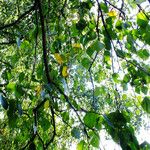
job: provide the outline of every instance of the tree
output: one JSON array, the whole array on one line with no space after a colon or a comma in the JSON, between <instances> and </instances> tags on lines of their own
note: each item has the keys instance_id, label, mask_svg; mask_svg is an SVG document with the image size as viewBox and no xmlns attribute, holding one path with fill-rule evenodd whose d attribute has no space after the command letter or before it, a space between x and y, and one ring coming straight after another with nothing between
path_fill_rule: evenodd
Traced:
<instances>
[{"instance_id":1,"label":"tree","mask_svg":"<svg viewBox=\"0 0 150 150\"><path fill-rule=\"evenodd\" d=\"M150 72L149 60L150 30L150 25L149 21L150 15L150 1L143 0L127 1L122 0L120 1L115 0L109 1L105 0L101 1L95 0L50 0L37 0L33 1L27 0L9 0L2 0L0 3L0 72L0 86L1 114L5 116L0 121L1 128L0 131L0 143L1 149L56 149L69 149L70 145L74 140L77 144L77 150L95 149L100 147L100 131L105 130L115 142L119 144L123 150L130 150L148 149L148 143L146 142L140 145L135 135L141 125L146 123L141 119L150 113L150 99L149 94Z\"/></svg>"}]
</instances>

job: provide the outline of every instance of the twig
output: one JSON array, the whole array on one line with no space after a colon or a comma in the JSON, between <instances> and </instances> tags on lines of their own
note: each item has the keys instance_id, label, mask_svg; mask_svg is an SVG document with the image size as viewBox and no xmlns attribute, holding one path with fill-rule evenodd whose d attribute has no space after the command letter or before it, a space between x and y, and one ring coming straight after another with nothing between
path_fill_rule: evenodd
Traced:
<instances>
[{"instance_id":1,"label":"twig","mask_svg":"<svg viewBox=\"0 0 150 150\"><path fill-rule=\"evenodd\" d=\"M121 8L119 8L108 1L107 0L104 1L107 2L110 5L116 9L119 10L121 14L122 13L125 19L125 14L124 11L122 9L123 8L123 5L121 6ZM124 4L122 3L122 4Z\"/></svg>"},{"instance_id":2,"label":"twig","mask_svg":"<svg viewBox=\"0 0 150 150\"><path fill-rule=\"evenodd\" d=\"M150 20L149 17L145 12L142 7L138 4L136 4L138 7L144 14L148 20Z\"/></svg>"},{"instance_id":3,"label":"twig","mask_svg":"<svg viewBox=\"0 0 150 150\"><path fill-rule=\"evenodd\" d=\"M0 27L0 31L1 30L12 27L13 26L20 22L25 16L26 18L26 14L27 15L35 9L35 3L29 10L25 12L16 20L9 24L7 24L3 26Z\"/></svg>"}]
</instances>

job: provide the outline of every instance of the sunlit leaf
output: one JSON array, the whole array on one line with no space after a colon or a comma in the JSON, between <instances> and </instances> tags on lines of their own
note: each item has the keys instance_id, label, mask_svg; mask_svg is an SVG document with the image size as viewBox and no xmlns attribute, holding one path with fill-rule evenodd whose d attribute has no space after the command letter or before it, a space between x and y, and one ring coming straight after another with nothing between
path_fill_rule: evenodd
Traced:
<instances>
[{"instance_id":1,"label":"sunlit leaf","mask_svg":"<svg viewBox=\"0 0 150 150\"><path fill-rule=\"evenodd\" d=\"M99 117L99 115L94 113L88 113L84 116L84 120L83 118L85 124L89 127L92 128L96 125Z\"/></svg>"},{"instance_id":2,"label":"sunlit leaf","mask_svg":"<svg viewBox=\"0 0 150 150\"><path fill-rule=\"evenodd\" d=\"M36 87L35 90L37 95L41 95L40 94L42 90L42 86L40 85Z\"/></svg>"},{"instance_id":3,"label":"sunlit leaf","mask_svg":"<svg viewBox=\"0 0 150 150\"><path fill-rule=\"evenodd\" d=\"M63 66L62 71L62 75L63 77L67 77L68 75L68 67L67 66Z\"/></svg>"},{"instance_id":4,"label":"sunlit leaf","mask_svg":"<svg viewBox=\"0 0 150 150\"><path fill-rule=\"evenodd\" d=\"M144 13L143 12L139 12L137 15L137 24L141 27L146 27L146 26L148 23L148 19Z\"/></svg>"},{"instance_id":5,"label":"sunlit leaf","mask_svg":"<svg viewBox=\"0 0 150 150\"><path fill-rule=\"evenodd\" d=\"M100 142L100 137L96 134L94 133L91 138L90 143L93 147L99 148L100 144L99 146Z\"/></svg>"},{"instance_id":6,"label":"sunlit leaf","mask_svg":"<svg viewBox=\"0 0 150 150\"><path fill-rule=\"evenodd\" d=\"M49 108L49 100L47 100L44 104L44 108L47 109Z\"/></svg>"},{"instance_id":7,"label":"sunlit leaf","mask_svg":"<svg viewBox=\"0 0 150 150\"><path fill-rule=\"evenodd\" d=\"M71 45L73 46L71 47L76 48L81 48L81 44L79 43L75 43Z\"/></svg>"},{"instance_id":8,"label":"sunlit leaf","mask_svg":"<svg viewBox=\"0 0 150 150\"><path fill-rule=\"evenodd\" d=\"M77 144L77 149L75 150L88 150L88 147L87 142L86 144L84 140L83 140L81 141Z\"/></svg>"},{"instance_id":9,"label":"sunlit leaf","mask_svg":"<svg viewBox=\"0 0 150 150\"><path fill-rule=\"evenodd\" d=\"M104 44L97 40L96 40L88 47L87 51L86 51L89 56L93 56L91 55L96 51L97 52L101 51L104 47Z\"/></svg>"},{"instance_id":10,"label":"sunlit leaf","mask_svg":"<svg viewBox=\"0 0 150 150\"><path fill-rule=\"evenodd\" d=\"M116 17L117 16L117 12L115 10L111 10L108 14L108 16L112 17Z\"/></svg>"},{"instance_id":11,"label":"sunlit leaf","mask_svg":"<svg viewBox=\"0 0 150 150\"><path fill-rule=\"evenodd\" d=\"M88 58L83 58L81 62L84 68L85 67L87 70L90 66L91 62Z\"/></svg>"},{"instance_id":12,"label":"sunlit leaf","mask_svg":"<svg viewBox=\"0 0 150 150\"><path fill-rule=\"evenodd\" d=\"M62 64L63 62L63 60L60 54L59 53L55 53L54 56L56 60L59 64Z\"/></svg>"}]
</instances>

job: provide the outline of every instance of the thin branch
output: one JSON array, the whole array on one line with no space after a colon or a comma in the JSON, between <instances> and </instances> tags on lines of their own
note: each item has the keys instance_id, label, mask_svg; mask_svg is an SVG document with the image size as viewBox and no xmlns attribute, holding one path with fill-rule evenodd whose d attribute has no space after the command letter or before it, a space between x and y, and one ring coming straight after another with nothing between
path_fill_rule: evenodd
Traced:
<instances>
[{"instance_id":1,"label":"thin branch","mask_svg":"<svg viewBox=\"0 0 150 150\"><path fill-rule=\"evenodd\" d=\"M73 108L73 110L76 114L79 120L83 126L85 130L85 132L87 136L88 137L89 137L84 124L80 117L80 116L75 108L71 103L68 96L62 91L62 89L53 82L53 84L59 92L62 96L63 95L66 101L69 105L72 110Z\"/></svg>"},{"instance_id":2,"label":"thin branch","mask_svg":"<svg viewBox=\"0 0 150 150\"><path fill-rule=\"evenodd\" d=\"M17 24L23 19L31 12L34 10L36 5L33 5L29 10L25 12L16 20L9 24L7 24L3 26L0 27L0 30L2 30L13 26Z\"/></svg>"},{"instance_id":3,"label":"thin branch","mask_svg":"<svg viewBox=\"0 0 150 150\"><path fill-rule=\"evenodd\" d=\"M124 11L122 9L123 8L123 5L121 6L121 8L119 8L111 3L109 1L105 0L105 2L106 2L114 8L121 12L120 13L122 13L125 19L125 14ZM122 4L124 4L122 3Z\"/></svg>"}]
</instances>

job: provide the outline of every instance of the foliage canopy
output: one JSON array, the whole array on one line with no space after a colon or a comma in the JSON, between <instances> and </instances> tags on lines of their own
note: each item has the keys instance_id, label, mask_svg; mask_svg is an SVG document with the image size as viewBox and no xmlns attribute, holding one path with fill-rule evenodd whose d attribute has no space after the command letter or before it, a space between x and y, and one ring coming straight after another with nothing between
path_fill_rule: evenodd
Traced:
<instances>
[{"instance_id":1,"label":"foliage canopy","mask_svg":"<svg viewBox=\"0 0 150 150\"><path fill-rule=\"evenodd\" d=\"M77 150L99 149L101 136L100 131L105 130L115 142L119 144L123 150L145 150L150 148L148 142L139 143L135 135L135 131L138 131L141 125L145 124L142 119L145 115L150 115L150 99L149 95L150 71L149 60L150 36L150 1L142 0L120 0L122 1L113 0L109 1L105 0L98 1L98 0L38 0L33 1L27 0L0 0L0 7L0 84L0 100L1 102L0 111L3 116L0 120L0 149L48 149L61 150L68 149L73 142L77 142Z\"/></svg>"}]
</instances>

